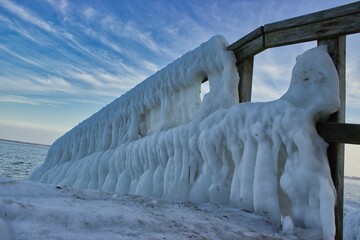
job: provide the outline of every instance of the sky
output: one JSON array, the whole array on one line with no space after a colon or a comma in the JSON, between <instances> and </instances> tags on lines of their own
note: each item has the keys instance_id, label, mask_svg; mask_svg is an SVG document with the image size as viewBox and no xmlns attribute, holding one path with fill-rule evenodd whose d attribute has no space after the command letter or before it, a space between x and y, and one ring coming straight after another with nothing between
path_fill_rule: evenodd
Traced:
<instances>
[{"instance_id":1,"label":"sky","mask_svg":"<svg viewBox=\"0 0 360 240\"><path fill-rule=\"evenodd\" d=\"M52 143L59 137L146 78L189 51L195 48L215 35L223 35L230 44L234 42L260 26L273 22L331 8L353 2L348 0L317 1L309 0L296 1L280 0L221 0L216 1L194 0L171 1L165 0L124 0L120 1L110 0L21 0L16 1L0 0L0 138L48 144ZM253 101L267 101L277 99L286 91L290 82L292 68L295 63L295 57L310 48L316 46L316 42L312 42L267 50L255 57ZM346 122L360 123L360 81L360 53L358 45L360 34L347 36L347 109ZM360 176L360 146L348 145L346 153L350 163L346 165L345 174Z\"/></svg>"}]
</instances>

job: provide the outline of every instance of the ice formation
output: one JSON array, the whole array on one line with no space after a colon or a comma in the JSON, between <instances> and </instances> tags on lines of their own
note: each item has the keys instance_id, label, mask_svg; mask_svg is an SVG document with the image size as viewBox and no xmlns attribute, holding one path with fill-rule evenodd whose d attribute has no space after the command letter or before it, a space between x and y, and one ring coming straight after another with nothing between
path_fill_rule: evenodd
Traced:
<instances>
[{"instance_id":1,"label":"ice formation","mask_svg":"<svg viewBox=\"0 0 360 240\"><path fill-rule=\"evenodd\" d=\"M326 151L327 145L317 133L315 126L316 121L325 119L339 108L337 72L324 46L311 49L298 57L288 91L279 100L263 103L238 103L237 86L239 81L233 54L226 50L227 42L221 36L216 36L147 79L57 140L50 149L43 165L32 174L31 180L77 187L98 189L110 192L128 193L172 200L229 204L269 217L273 222L280 224L282 218L286 219L288 231L292 222L294 226L322 229L324 239L331 239L335 236L334 216L335 192L331 178ZM200 100L200 88L203 79L208 79L211 91Z\"/></svg>"},{"instance_id":2,"label":"ice formation","mask_svg":"<svg viewBox=\"0 0 360 240\"><path fill-rule=\"evenodd\" d=\"M360 209L358 209L356 210L351 212L345 215L344 220L344 239L349 240L358 240L360 237Z\"/></svg>"}]
</instances>

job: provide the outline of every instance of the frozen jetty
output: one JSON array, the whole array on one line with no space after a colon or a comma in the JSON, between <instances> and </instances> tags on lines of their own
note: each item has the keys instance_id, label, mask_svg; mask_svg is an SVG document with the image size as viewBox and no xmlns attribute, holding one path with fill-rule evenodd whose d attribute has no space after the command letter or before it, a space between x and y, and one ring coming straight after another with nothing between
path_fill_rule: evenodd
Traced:
<instances>
[{"instance_id":1,"label":"frozen jetty","mask_svg":"<svg viewBox=\"0 0 360 240\"><path fill-rule=\"evenodd\" d=\"M280 224L282 219L286 219L286 225L322 229L324 239L332 239L335 234L334 214L335 194L326 153L327 145L317 133L314 123L325 119L339 108L338 80L337 72L325 48L319 47L307 51L298 57L288 91L278 100L262 103L238 103L237 85L239 80L233 53L225 50L228 44L223 37L217 36L188 53L144 81L74 128L56 141L50 149L43 165L29 178L35 181L84 188L98 189L110 192L128 193L172 200L229 204L269 217L274 222ZM200 93L201 85L204 79L209 79L210 89L201 102Z\"/></svg>"}]
</instances>

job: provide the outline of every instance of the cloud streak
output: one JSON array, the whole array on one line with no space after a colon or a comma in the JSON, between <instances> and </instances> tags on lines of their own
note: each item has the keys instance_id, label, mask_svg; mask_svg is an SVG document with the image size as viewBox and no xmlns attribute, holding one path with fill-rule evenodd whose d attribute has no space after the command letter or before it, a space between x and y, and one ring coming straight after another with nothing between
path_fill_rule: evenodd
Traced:
<instances>
[{"instance_id":1,"label":"cloud streak","mask_svg":"<svg viewBox=\"0 0 360 240\"><path fill-rule=\"evenodd\" d=\"M54 33L54 31L51 26L51 25L37 17L36 15L27 9L15 4L11 1L7 0L0 0L0 6L4 8L9 11L23 20L40 28L50 33Z\"/></svg>"},{"instance_id":2,"label":"cloud streak","mask_svg":"<svg viewBox=\"0 0 360 240\"><path fill-rule=\"evenodd\" d=\"M63 102L55 101L51 101L47 99L31 98L22 96L12 95L3 95L5 96L0 96L0 103L15 103L20 104L33 105L37 106L44 105L55 107L58 105L61 105L65 103Z\"/></svg>"}]
</instances>

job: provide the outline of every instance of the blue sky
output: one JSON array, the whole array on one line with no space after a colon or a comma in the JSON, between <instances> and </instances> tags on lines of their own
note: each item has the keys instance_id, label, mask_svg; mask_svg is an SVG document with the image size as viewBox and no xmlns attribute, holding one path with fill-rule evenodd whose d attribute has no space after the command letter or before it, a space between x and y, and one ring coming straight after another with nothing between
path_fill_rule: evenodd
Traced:
<instances>
[{"instance_id":1,"label":"blue sky","mask_svg":"<svg viewBox=\"0 0 360 240\"><path fill-rule=\"evenodd\" d=\"M325 1L251 0L229 0L209 1L201 0L163 1L129 0L118 1L112 0L73 0L26 0L18 1L0 0L0 138L3 138L50 144L67 131L155 72L215 35L222 34L230 44L261 25L346 4L354 1L340 0ZM276 99L287 90L292 70L296 56L317 44L313 42L289 47L267 50L255 58L253 101L264 101ZM358 46L360 38L358 33L347 38L347 86L348 90L347 122L360 122L360 82L354 80L360 78L360 52Z\"/></svg>"}]
</instances>

